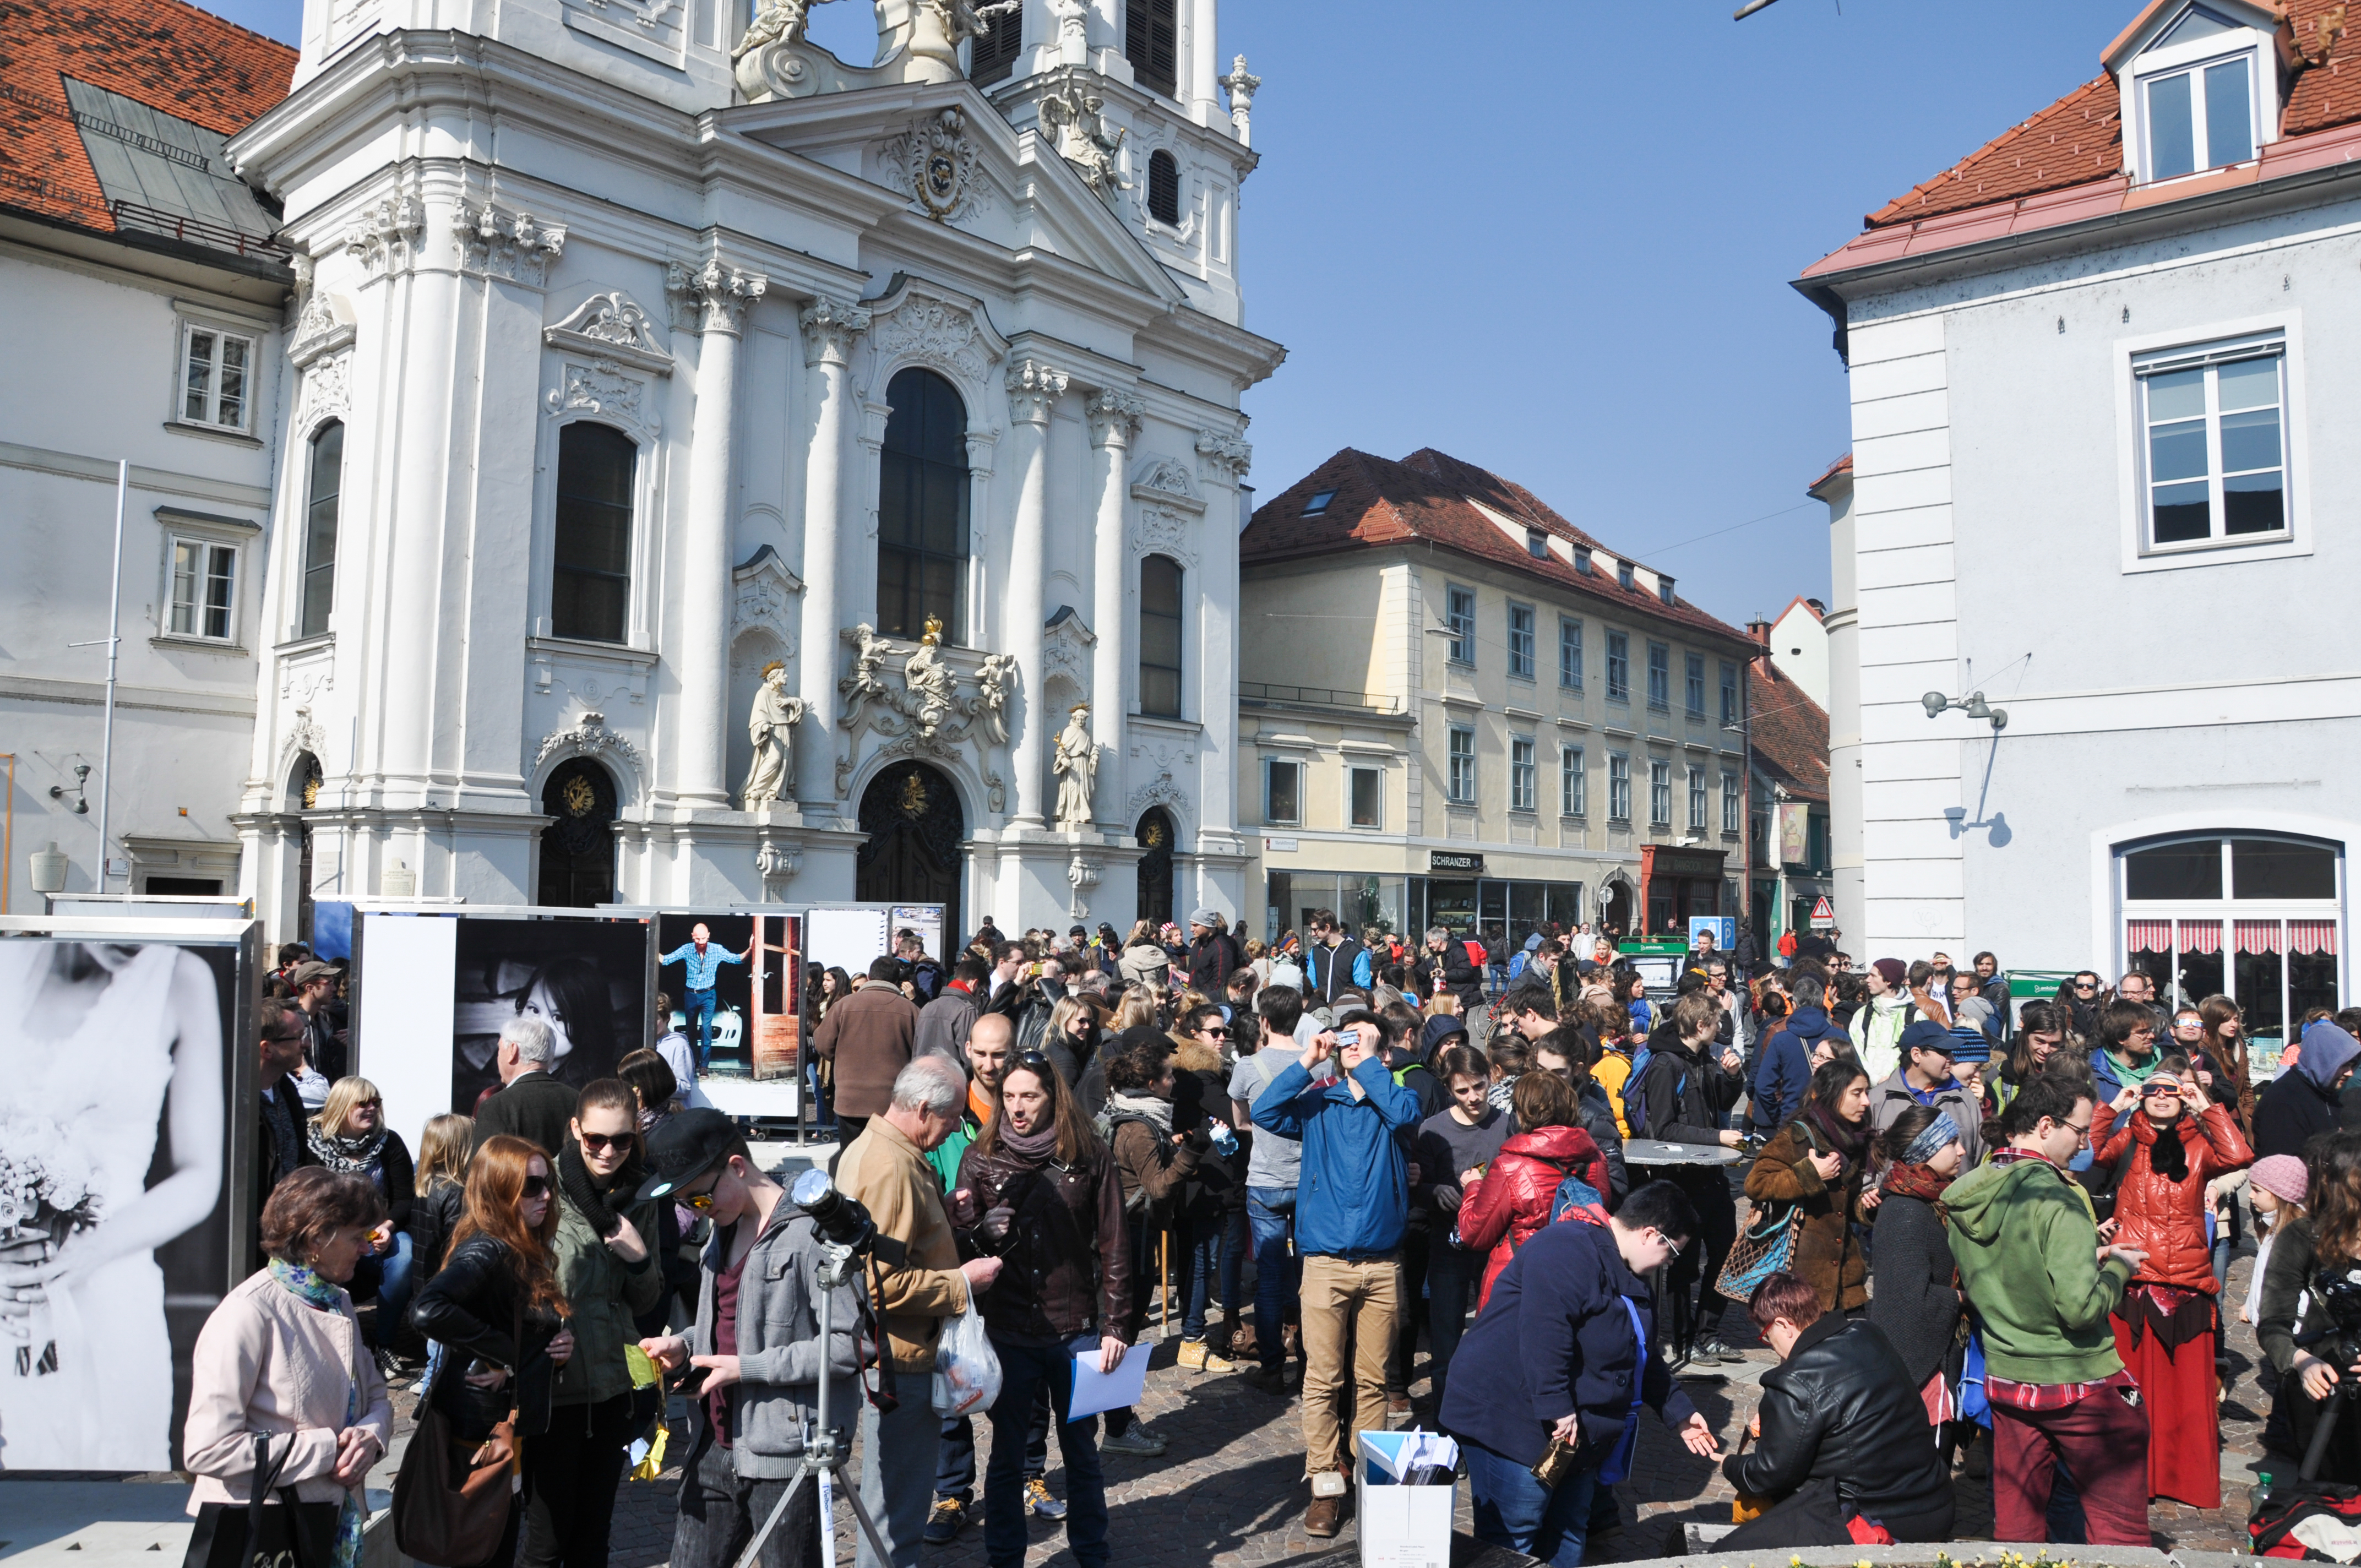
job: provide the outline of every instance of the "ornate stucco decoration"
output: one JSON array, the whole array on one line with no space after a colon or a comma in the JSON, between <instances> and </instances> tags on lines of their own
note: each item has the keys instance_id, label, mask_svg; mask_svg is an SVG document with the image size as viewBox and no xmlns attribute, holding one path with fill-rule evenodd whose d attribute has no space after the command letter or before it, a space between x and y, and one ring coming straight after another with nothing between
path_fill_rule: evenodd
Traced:
<instances>
[{"instance_id":1,"label":"ornate stucco decoration","mask_svg":"<svg viewBox=\"0 0 2361 1568\"><path fill-rule=\"evenodd\" d=\"M1038 102L1040 123L1056 136L1057 150L1093 192L1112 206L1121 192L1132 187L1120 172L1119 155L1128 130L1107 120L1102 96L1085 93L1079 83L1069 83L1061 93L1047 95Z\"/></svg>"},{"instance_id":2,"label":"ornate stucco decoration","mask_svg":"<svg viewBox=\"0 0 2361 1568\"><path fill-rule=\"evenodd\" d=\"M771 0L733 53L738 82L752 103L898 84L950 82L962 79L958 54L961 43L989 32L1001 18L1013 16L1021 7L1021 0L998 0L979 5L972 0L877 0L879 43L875 65L855 68L808 40L806 28L808 9L819 0Z\"/></svg>"},{"instance_id":3,"label":"ornate stucco decoration","mask_svg":"<svg viewBox=\"0 0 2361 1568\"><path fill-rule=\"evenodd\" d=\"M886 143L881 154L884 173L894 188L909 194L926 214L940 223L969 217L989 205L990 188L979 176L980 148L967 129L966 115L957 107L948 107L913 122L905 134Z\"/></svg>"},{"instance_id":4,"label":"ornate stucco decoration","mask_svg":"<svg viewBox=\"0 0 2361 1568\"><path fill-rule=\"evenodd\" d=\"M321 692L334 689L334 646L325 645L282 658L280 664L280 696L294 704L298 711L307 711Z\"/></svg>"},{"instance_id":5,"label":"ornate stucco decoration","mask_svg":"<svg viewBox=\"0 0 2361 1568\"><path fill-rule=\"evenodd\" d=\"M302 369L314 360L351 346L357 334L347 307L332 292L315 287L316 265L309 255L298 254L292 258L300 305L288 352L291 362Z\"/></svg>"},{"instance_id":6,"label":"ornate stucco decoration","mask_svg":"<svg viewBox=\"0 0 2361 1568\"><path fill-rule=\"evenodd\" d=\"M779 843L766 828L762 832L755 858L755 867L762 882L764 902L776 902L783 896L786 884L791 882L799 871L802 858L801 850L792 845Z\"/></svg>"},{"instance_id":7,"label":"ornate stucco decoration","mask_svg":"<svg viewBox=\"0 0 2361 1568\"><path fill-rule=\"evenodd\" d=\"M837 773L839 797L849 796L849 782L862 734L866 730L888 739L880 754L956 758L971 744L982 749L1007 744L1006 713L1016 677L1016 660L1009 654L979 655L940 647L940 623L929 620L926 635L915 645L879 636L865 623L840 634L855 650L851 672L838 682L843 707L839 719L852 751L839 759ZM996 792L1000 784L979 759L978 772ZM889 667L899 667L899 685L889 680Z\"/></svg>"},{"instance_id":8,"label":"ornate stucco decoration","mask_svg":"<svg viewBox=\"0 0 2361 1568\"><path fill-rule=\"evenodd\" d=\"M1129 486L1132 498L1142 505L1173 510L1202 516L1207 505L1187 464L1171 456L1148 454L1133 466Z\"/></svg>"},{"instance_id":9,"label":"ornate stucco decoration","mask_svg":"<svg viewBox=\"0 0 2361 1568\"><path fill-rule=\"evenodd\" d=\"M577 411L620 422L653 436L660 432L660 419L651 405L648 381L627 372L621 365L603 357L586 365L569 362L563 365L561 384L544 394L544 405L555 415Z\"/></svg>"},{"instance_id":10,"label":"ornate stucco decoration","mask_svg":"<svg viewBox=\"0 0 2361 1568\"><path fill-rule=\"evenodd\" d=\"M1005 355L1009 344L993 326L979 302L917 279L904 277L888 294L869 303L866 310L873 372L884 372L908 363L921 363L942 371L971 391L979 394L988 386L990 367ZM868 393L883 394L886 376L873 373Z\"/></svg>"},{"instance_id":11,"label":"ornate stucco decoration","mask_svg":"<svg viewBox=\"0 0 2361 1568\"><path fill-rule=\"evenodd\" d=\"M789 601L804 592L805 585L767 543L733 571L731 641L751 630L767 632L778 644L785 657L796 653L798 616Z\"/></svg>"},{"instance_id":12,"label":"ornate stucco decoration","mask_svg":"<svg viewBox=\"0 0 2361 1568\"><path fill-rule=\"evenodd\" d=\"M380 199L362 214L343 236L344 249L359 260L371 278L406 269L415 257L426 225L424 207L412 192L401 192Z\"/></svg>"},{"instance_id":13,"label":"ornate stucco decoration","mask_svg":"<svg viewBox=\"0 0 2361 1568\"><path fill-rule=\"evenodd\" d=\"M623 291L610 291L591 296L560 322L544 329L544 342L554 346L668 377L675 363L648 313Z\"/></svg>"},{"instance_id":14,"label":"ornate stucco decoration","mask_svg":"<svg viewBox=\"0 0 2361 1568\"><path fill-rule=\"evenodd\" d=\"M297 758L308 753L321 769L324 770L326 738L320 726L312 719L309 707L298 706L280 749L277 776L283 780L291 777ZM317 774L306 782L304 797L299 802L302 809L312 809L316 806Z\"/></svg>"},{"instance_id":15,"label":"ornate stucco decoration","mask_svg":"<svg viewBox=\"0 0 2361 1568\"><path fill-rule=\"evenodd\" d=\"M299 433L325 420L343 416L348 412L351 353L347 350L312 358L303 366L296 423Z\"/></svg>"},{"instance_id":16,"label":"ornate stucco decoration","mask_svg":"<svg viewBox=\"0 0 2361 1568\"><path fill-rule=\"evenodd\" d=\"M616 762L629 770L634 780L644 783L644 761L638 748L628 738L608 728L602 712L586 708L576 725L550 732L540 743L534 761L534 772L538 773L555 759L567 754Z\"/></svg>"},{"instance_id":17,"label":"ornate stucco decoration","mask_svg":"<svg viewBox=\"0 0 2361 1568\"><path fill-rule=\"evenodd\" d=\"M735 335L741 333L747 313L767 292L767 278L728 264L717 253L699 263L668 262L666 286L673 330L697 333L721 332Z\"/></svg>"},{"instance_id":18,"label":"ornate stucco decoration","mask_svg":"<svg viewBox=\"0 0 2361 1568\"><path fill-rule=\"evenodd\" d=\"M1250 468L1252 446L1239 435L1202 429L1194 444L1207 477L1217 484L1233 485L1245 477Z\"/></svg>"},{"instance_id":19,"label":"ornate stucco decoration","mask_svg":"<svg viewBox=\"0 0 2361 1568\"><path fill-rule=\"evenodd\" d=\"M1066 871L1072 891L1070 905L1070 917L1078 921L1084 919L1089 913L1091 890L1099 884L1101 878L1101 866L1098 857L1087 855L1077 850L1071 858Z\"/></svg>"},{"instance_id":20,"label":"ornate stucco decoration","mask_svg":"<svg viewBox=\"0 0 2361 1568\"><path fill-rule=\"evenodd\" d=\"M1262 78L1248 72L1246 55L1235 55L1232 72L1216 80L1229 92L1231 117L1241 146L1250 146L1250 110L1255 93L1262 83Z\"/></svg>"},{"instance_id":21,"label":"ornate stucco decoration","mask_svg":"<svg viewBox=\"0 0 2361 1568\"><path fill-rule=\"evenodd\" d=\"M1084 624L1071 606L1061 606L1049 620L1045 628L1043 673L1045 681L1052 676L1063 676L1071 682L1079 692L1089 695L1092 689L1093 651L1099 638Z\"/></svg>"},{"instance_id":22,"label":"ornate stucco decoration","mask_svg":"<svg viewBox=\"0 0 2361 1568\"><path fill-rule=\"evenodd\" d=\"M457 210L453 239L461 271L539 288L544 285L550 266L561 256L567 236L564 225L543 225L527 213L509 213L489 203L475 207L462 202Z\"/></svg>"},{"instance_id":23,"label":"ornate stucco decoration","mask_svg":"<svg viewBox=\"0 0 2361 1568\"><path fill-rule=\"evenodd\" d=\"M807 358L814 363L849 364L854 339L871 329L873 314L866 308L823 296L799 313L799 323L806 335Z\"/></svg>"},{"instance_id":24,"label":"ornate stucco decoration","mask_svg":"<svg viewBox=\"0 0 2361 1568\"><path fill-rule=\"evenodd\" d=\"M1057 400L1063 395L1071 379L1067 374L1028 358L1010 366L1005 380L1012 416L1018 423L1047 424Z\"/></svg>"},{"instance_id":25,"label":"ornate stucco decoration","mask_svg":"<svg viewBox=\"0 0 2361 1568\"><path fill-rule=\"evenodd\" d=\"M1123 818L1126 824L1135 824L1152 806L1161 805L1187 816L1191 811L1189 797L1180 789L1170 772L1166 772L1132 792L1126 804Z\"/></svg>"}]
</instances>

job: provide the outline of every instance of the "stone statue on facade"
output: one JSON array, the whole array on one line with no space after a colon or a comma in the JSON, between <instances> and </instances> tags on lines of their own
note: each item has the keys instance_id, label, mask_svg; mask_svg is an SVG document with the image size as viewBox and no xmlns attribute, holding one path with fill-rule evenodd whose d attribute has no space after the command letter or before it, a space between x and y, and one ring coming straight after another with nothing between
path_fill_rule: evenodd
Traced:
<instances>
[{"instance_id":1,"label":"stone statue on facade","mask_svg":"<svg viewBox=\"0 0 2361 1568\"><path fill-rule=\"evenodd\" d=\"M1063 93L1044 96L1038 108L1041 123L1058 136L1058 150L1093 192L1112 205L1119 192L1131 188L1119 173L1118 154L1128 131L1126 127L1111 126L1104 115L1103 97L1085 93L1080 86L1070 84Z\"/></svg>"},{"instance_id":2,"label":"stone statue on facade","mask_svg":"<svg viewBox=\"0 0 2361 1568\"><path fill-rule=\"evenodd\" d=\"M766 665L749 713L748 729L754 751L742 794L741 808L752 811L776 802L785 793L791 773L793 734L805 711L805 702L786 692L785 664L775 661Z\"/></svg>"},{"instance_id":3,"label":"stone statue on facade","mask_svg":"<svg viewBox=\"0 0 2361 1568\"><path fill-rule=\"evenodd\" d=\"M939 649L944 628L940 619L928 617L920 643L905 665L905 684L908 707L905 709L921 735L930 739L953 712L957 704L955 674L941 658Z\"/></svg>"},{"instance_id":4,"label":"stone statue on facade","mask_svg":"<svg viewBox=\"0 0 2361 1568\"><path fill-rule=\"evenodd\" d=\"M990 744L1004 745L1007 742L1006 707L1017 660L1012 654L997 653L985 656L978 674L978 691L966 708L972 718L982 718Z\"/></svg>"},{"instance_id":5,"label":"stone statue on facade","mask_svg":"<svg viewBox=\"0 0 2361 1568\"><path fill-rule=\"evenodd\" d=\"M800 43L807 38L808 12L812 5L827 0L769 0L759 10L751 26L731 52L733 61L764 46L779 42Z\"/></svg>"},{"instance_id":6,"label":"stone statue on facade","mask_svg":"<svg viewBox=\"0 0 2361 1568\"><path fill-rule=\"evenodd\" d=\"M1071 709L1070 723L1058 738L1051 768L1060 781L1054 821L1061 831L1082 831L1089 827L1092 817L1092 792L1097 763L1096 747L1088 727L1089 706L1083 703Z\"/></svg>"},{"instance_id":7,"label":"stone statue on facade","mask_svg":"<svg viewBox=\"0 0 2361 1568\"><path fill-rule=\"evenodd\" d=\"M891 707L890 691L880 675L884 661L893 651L891 641L878 636L868 623L862 623L844 635L856 646L851 672L838 683L844 707L839 721L848 728L857 729L864 708L873 700Z\"/></svg>"}]
</instances>

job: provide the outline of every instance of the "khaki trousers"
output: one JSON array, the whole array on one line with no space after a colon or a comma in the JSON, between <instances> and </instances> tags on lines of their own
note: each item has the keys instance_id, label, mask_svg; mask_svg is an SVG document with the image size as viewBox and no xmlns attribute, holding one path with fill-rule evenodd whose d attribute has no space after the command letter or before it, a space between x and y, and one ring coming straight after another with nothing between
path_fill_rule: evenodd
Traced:
<instances>
[{"instance_id":1,"label":"khaki trousers","mask_svg":"<svg viewBox=\"0 0 2361 1568\"><path fill-rule=\"evenodd\" d=\"M1353 1431L1386 1430L1386 1373L1400 1310L1401 1273L1398 1255L1356 1261L1328 1255L1308 1255L1302 1259L1301 1291L1301 1331L1306 1359L1301 1402L1309 1472L1351 1469ZM1352 1356L1350 1425L1340 1423L1339 1399L1345 1388L1347 1352Z\"/></svg>"}]
</instances>

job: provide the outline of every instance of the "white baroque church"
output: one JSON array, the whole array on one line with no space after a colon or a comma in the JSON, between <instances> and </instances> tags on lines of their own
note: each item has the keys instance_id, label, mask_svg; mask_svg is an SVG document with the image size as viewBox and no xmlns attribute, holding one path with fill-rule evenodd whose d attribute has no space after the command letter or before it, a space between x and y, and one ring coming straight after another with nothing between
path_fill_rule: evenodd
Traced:
<instances>
[{"instance_id":1,"label":"white baroque church","mask_svg":"<svg viewBox=\"0 0 2361 1568\"><path fill-rule=\"evenodd\" d=\"M238 815L241 885L285 936L305 897L401 894L490 904L704 905L866 898L944 901L962 933L990 914L1005 928L1244 906L1234 754L1245 389L1273 373L1284 350L1243 326L1236 228L1255 78L1216 60L1214 0L878 0L875 62L853 66L809 41L804 0L774 0L752 19L724 0L308 0L292 93L229 142L238 174L281 203L295 270L250 767Z\"/></svg>"}]
</instances>

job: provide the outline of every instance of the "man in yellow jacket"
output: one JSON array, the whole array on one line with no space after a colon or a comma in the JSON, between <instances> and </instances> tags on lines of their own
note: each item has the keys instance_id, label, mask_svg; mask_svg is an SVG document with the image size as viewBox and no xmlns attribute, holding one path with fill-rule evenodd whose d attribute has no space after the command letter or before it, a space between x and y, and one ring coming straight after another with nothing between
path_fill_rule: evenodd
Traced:
<instances>
[{"instance_id":1,"label":"man in yellow jacket","mask_svg":"<svg viewBox=\"0 0 2361 1568\"><path fill-rule=\"evenodd\" d=\"M893 1371L902 1382L898 1409L884 1415L865 1400L861 1409L862 1496L890 1555L881 1563L864 1535L857 1541L857 1568L917 1568L933 1487L940 1423L930 1400L928 1384L945 1319L966 1311L973 1292L988 1288L1002 1265L996 1257L961 1262L939 1179L926 1157L958 1128L967 1092L966 1074L950 1058L932 1054L912 1060L893 1080L890 1103L840 1155L834 1180L840 1190L868 1210L881 1237L903 1243L903 1262L880 1262L874 1284Z\"/></svg>"}]
</instances>

